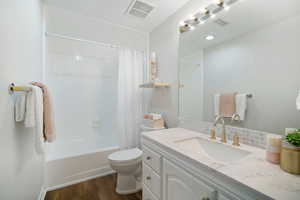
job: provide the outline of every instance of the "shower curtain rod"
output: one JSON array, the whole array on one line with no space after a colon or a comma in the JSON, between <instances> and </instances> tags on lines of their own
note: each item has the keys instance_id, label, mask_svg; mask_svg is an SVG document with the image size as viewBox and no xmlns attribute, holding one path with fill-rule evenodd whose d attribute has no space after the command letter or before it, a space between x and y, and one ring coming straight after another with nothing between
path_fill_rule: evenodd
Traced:
<instances>
[{"instance_id":1,"label":"shower curtain rod","mask_svg":"<svg viewBox=\"0 0 300 200\"><path fill-rule=\"evenodd\" d=\"M95 41L89 40L78 38L68 36L54 33L45 32L45 35L50 37L54 37L64 39L76 41L89 43L92 44L104 46L112 48L120 48L120 46L116 45L109 44Z\"/></svg>"}]
</instances>

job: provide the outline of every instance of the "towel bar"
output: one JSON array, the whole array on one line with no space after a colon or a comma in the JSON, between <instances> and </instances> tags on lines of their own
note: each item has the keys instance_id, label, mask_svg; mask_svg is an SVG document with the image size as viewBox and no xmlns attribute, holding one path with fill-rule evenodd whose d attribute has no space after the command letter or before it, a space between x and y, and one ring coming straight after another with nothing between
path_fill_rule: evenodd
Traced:
<instances>
[{"instance_id":1,"label":"towel bar","mask_svg":"<svg viewBox=\"0 0 300 200\"><path fill-rule=\"evenodd\" d=\"M29 92L33 89L32 88L27 86L15 86L14 82L13 84L12 82L9 86L9 93L11 94L16 91L20 91Z\"/></svg>"},{"instance_id":2,"label":"towel bar","mask_svg":"<svg viewBox=\"0 0 300 200\"><path fill-rule=\"evenodd\" d=\"M251 94L247 94L247 98L252 98L254 96Z\"/></svg>"}]
</instances>

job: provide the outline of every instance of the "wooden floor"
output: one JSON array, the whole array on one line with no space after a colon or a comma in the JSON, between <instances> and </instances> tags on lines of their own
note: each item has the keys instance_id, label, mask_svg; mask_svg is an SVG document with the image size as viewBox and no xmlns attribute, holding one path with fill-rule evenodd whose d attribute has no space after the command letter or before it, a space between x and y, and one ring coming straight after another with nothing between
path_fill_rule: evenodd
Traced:
<instances>
[{"instance_id":1,"label":"wooden floor","mask_svg":"<svg viewBox=\"0 0 300 200\"><path fill-rule=\"evenodd\" d=\"M142 193L140 192L135 194L129 195L119 195L115 193L116 175L110 175L108 176L102 177L77 184L60 189L53 191L47 192L45 200L142 200Z\"/></svg>"}]
</instances>

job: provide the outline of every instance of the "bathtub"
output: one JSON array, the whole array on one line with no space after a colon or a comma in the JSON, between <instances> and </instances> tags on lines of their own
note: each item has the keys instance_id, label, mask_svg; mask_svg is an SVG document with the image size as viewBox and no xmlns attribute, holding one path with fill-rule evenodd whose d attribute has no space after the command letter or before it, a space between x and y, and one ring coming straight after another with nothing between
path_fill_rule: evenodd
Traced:
<instances>
[{"instance_id":1,"label":"bathtub","mask_svg":"<svg viewBox=\"0 0 300 200\"><path fill-rule=\"evenodd\" d=\"M67 142L60 142L58 141L52 144L47 144L46 148L45 185L46 190L49 191L64 187L70 185L90 179L110 174L115 172L110 168L107 158L108 155L120 149L119 147L112 142L106 142L109 140L104 140L104 138L91 138L89 139L73 139ZM100 143L99 140L106 141L105 145Z\"/></svg>"}]
</instances>

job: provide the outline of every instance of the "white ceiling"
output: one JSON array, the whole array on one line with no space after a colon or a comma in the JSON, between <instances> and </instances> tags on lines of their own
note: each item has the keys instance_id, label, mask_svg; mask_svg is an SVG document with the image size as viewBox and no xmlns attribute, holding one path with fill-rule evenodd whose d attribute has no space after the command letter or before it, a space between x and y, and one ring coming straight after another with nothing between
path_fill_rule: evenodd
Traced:
<instances>
[{"instance_id":1,"label":"white ceiling","mask_svg":"<svg viewBox=\"0 0 300 200\"><path fill-rule=\"evenodd\" d=\"M165 20L174 13L186 3L190 0L142 0L156 6L156 9L145 19L139 19L131 16L125 15L127 9L132 1L133 0L46 0L46 3L50 5L70 10L78 12L87 16L99 18L109 21L109 22L125 26L136 29L140 31L149 32Z\"/></svg>"},{"instance_id":2,"label":"white ceiling","mask_svg":"<svg viewBox=\"0 0 300 200\"><path fill-rule=\"evenodd\" d=\"M181 56L185 56L200 49L209 47L214 46L220 43L250 32L252 32L265 26L277 23L287 18L291 17L295 15L300 14L300 0L278 0L274 1L250 0L244 0L237 3L228 11L222 11L222 13L219 13L215 19L220 19L224 20L230 24L223 27L213 23L213 20L210 20L206 23L202 25L197 26L195 30L185 33L181 34L180 51ZM209 41L205 40L205 36L211 34L215 36L215 40Z\"/></svg>"}]
</instances>

